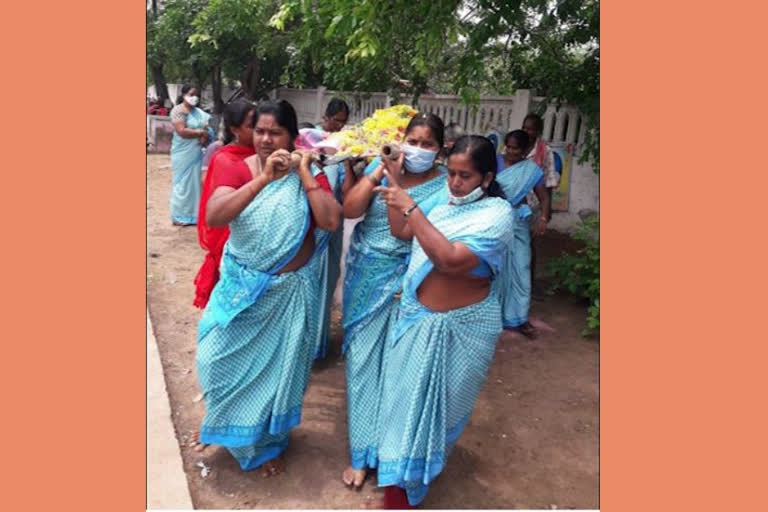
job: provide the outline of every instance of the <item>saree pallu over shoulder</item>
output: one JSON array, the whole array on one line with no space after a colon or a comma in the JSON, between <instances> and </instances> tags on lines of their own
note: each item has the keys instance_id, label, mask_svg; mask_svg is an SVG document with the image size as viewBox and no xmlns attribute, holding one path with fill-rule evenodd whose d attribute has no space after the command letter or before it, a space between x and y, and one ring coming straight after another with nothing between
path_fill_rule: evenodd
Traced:
<instances>
[{"instance_id":1,"label":"saree pallu over shoulder","mask_svg":"<svg viewBox=\"0 0 768 512\"><path fill-rule=\"evenodd\" d=\"M522 160L502 170L497 174L496 179L510 204L514 207L518 207L519 203L531 192L544 175L540 167L530 160ZM517 212L530 214L530 208L525 208Z\"/></svg>"},{"instance_id":2,"label":"saree pallu over shoulder","mask_svg":"<svg viewBox=\"0 0 768 512\"><path fill-rule=\"evenodd\" d=\"M363 220L355 227L347 257L344 285L343 310L343 324L345 331L350 330L363 319L373 314L384 306L401 287L402 279L410 257L411 243L397 238L391 234L386 204L375 194ZM425 183L406 190L414 201L421 205L425 214L441 204L447 203L446 180L444 174Z\"/></svg>"},{"instance_id":3,"label":"saree pallu over shoulder","mask_svg":"<svg viewBox=\"0 0 768 512\"><path fill-rule=\"evenodd\" d=\"M391 235L386 205L380 198L379 193L374 193L371 202L366 211L365 216L355 227L355 233L359 233L359 240L363 241L367 248L381 254L398 255L407 255L411 249L411 241L403 241ZM446 189L447 177L442 173L436 177L422 184L408 188L406 191L413 200L423 206L422 210L426 214L430 210L425 210L442 203L447 203L448 199ZM378 165L376 159L363 171L366 175L372 173ZM382 184L387 184L387 178L383 178Z\"/></svg>"},{"instance_id":4,"label":"saree pallu over shoulder","mask_svg":"<svg viewBox=\"0 0 768 512\"><path fill-rule=\"evenodd\" d=\"M280 269L295 257L301 247L309 225L309 206L298 175L291 173L280 180L270 183L230 224L230 235L225 245L220 268L220 278L211 295L199 326L199 339L203 338L215 325L226 327L236 315L256 302Z\"/></svg>"},{"instance_id":5,"label":"saree pallu over shoulder","mask_svg":"<svg viewBox=\"0 0 768 512\"><path fill-rule=\"evenodd\" d=\"M504 200L499 198L486 198L463 206L442 205L435 208L426 218L450 241L464 243L477 256L490 266L495 277L500 271L507 251L512 242L514 230L513 208ZM433 262L429 259L418 240L414 238L412 257L405 277L401 302L397 323L394 330L393 343L397 341L407 329L431 312L418 301L416 293L420 284L434 268Z\"/></svg>"}]
</instances>

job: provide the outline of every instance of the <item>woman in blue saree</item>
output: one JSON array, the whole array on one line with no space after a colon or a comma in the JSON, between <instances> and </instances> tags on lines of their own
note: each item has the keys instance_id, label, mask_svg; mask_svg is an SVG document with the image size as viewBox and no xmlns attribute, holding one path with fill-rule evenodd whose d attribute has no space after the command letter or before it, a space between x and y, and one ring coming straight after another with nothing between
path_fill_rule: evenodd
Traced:
<instances>
[{"instance_id":1,"label":"woman in blue saree","mask_svg":"<svg viewBox=\"0 0 768 512\"><path fill-rule=\"evenodd\" d=\"M387 208L374 189L382 180L385 166L423 207L447 200L446 192L445 169L434 162L443 143L443 122L433 114L417 114L406 128L402 153L397 161L376 159L364 170L363 176L344 196L343 210L345 218L357 218L365 214L364 219L355 226L347 255L343 295L343 315L345 368L347 392L350 464L341 477L348 486L361 487L368 468L377 468L377 435L376 428L380 395L380 379L386 346L385 342L398 304L396 296L400 291L411 248L410 241L402 241L391 234Z\"/></svg>"},{"instance_id":2,"label":"woman in blue saree","mask_svg":"<svg viewBox=\"0 0 768 512\"><path fill-rule=\"evenodd\" d=\"M206 207L206 222L213 227L229 224L230 234L223 251L219 280L212 292L198 328L197 372L207 407L200 433L200 443L224 445L235 457L244 471L262 466L266 476L282 471L280 456L287 447L290 430L300 422L303 395L307 386L317 336L319 281L318 255L324 248L320 242L320 231L332 232L339 226L341 210L323 173L310 169L310 154L304 152L297 170L290 166L293 142L298 133L295 110L286 101L260 103L254 116L253 143L256 154L245 159L247 169L236 167L232 173L219 173L213 176L215 187Z\"/></svg>"},{"instance_id":3,"label":"woman in blue saree","mask_svg":"<svg viewBox=\"0 0 768 512\"><path fill-rule=\"evenodd\" d=\"M526 201L526 197L532 190L540 202L544 214L540 219L546 219L549 212L549 194L545 188L544 175L539 166L526 157L530 139L524 130L514 130L505 135L505 145L503 157L504 168L498 172L497 179L514 210L515 230L515 237L512 248L507 255L502 273L502 282L501 291L504 328L517 331L530 338L535 338L535 330L528 320L531 296L531 228L529 222L532 212ZM546 221L537 223L534 234L541 235L546 228Z\"/></svg>"},{"instance_id":4,"label":"woman in blue saree","mask_svg":"<svg viewBox=\"0 0 768 512\"><path fill-rule=\"evenodd\" d=\"M172 109L170 115L174 130L171 147L172 188L170 206L172 224L180 226L196 225L201 191L201 173L203 157L203 148L214 138L214 131L209 125L210 115L196 107L199 99L197 88L185 84L182 88L182 102Z\"/></svg>"},{"instance_id":5,"label":"woman in blue saree","mask_svg":"<svg viewBox=\"0 0 768 512\"><path fill-rule=\"evenodd\" d=\"M431 483L442 471L451 449L467 423L493 357L497 340L502 329L497 279L514 231L512 209L495 180L496 161L492 144L486 138L472 135L458 138L448 160L448 203L434 207L428 215L423 212L420 204L396 183L379 188L391 214L391 232L401 239L413 238L413 250L404 279L402 296L395 323L388 340L379 419L378 484L386 487L384 508L407 508L421 503Z\"/></svg>"}]
</instances>

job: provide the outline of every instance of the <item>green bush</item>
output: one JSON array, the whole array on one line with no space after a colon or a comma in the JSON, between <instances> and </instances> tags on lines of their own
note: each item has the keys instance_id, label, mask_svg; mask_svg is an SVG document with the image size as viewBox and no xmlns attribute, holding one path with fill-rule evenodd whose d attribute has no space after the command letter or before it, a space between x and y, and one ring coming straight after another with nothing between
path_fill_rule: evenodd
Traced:
<instances>
[{"instance_id":1,"label":"green bush","mask_svg":"<svg viewBox=\"0 0 768 512\"><path fill-rule=\"evenodd\" d=\"M599 243L599 218L594 216L586 219L583 224L570 236L584 244L582 248L572 254L564 253L549 263L548 269L552 276L553 283L550 289L551 294L560 289L566 289L573 294L588 299L587 328L582 331L583 336L589 335L599 328L600 322L599 318L600 310L599 293L600 295L599 266L600 262Z\"/></svg>"}]
</instances>

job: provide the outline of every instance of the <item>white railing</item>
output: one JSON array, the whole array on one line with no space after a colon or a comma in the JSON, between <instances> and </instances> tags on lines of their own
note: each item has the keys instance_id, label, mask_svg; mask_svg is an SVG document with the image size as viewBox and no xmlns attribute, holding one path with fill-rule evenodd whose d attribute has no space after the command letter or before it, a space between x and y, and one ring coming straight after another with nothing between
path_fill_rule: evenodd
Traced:
<instances>
[{"instance_id":1,"label":"white railing","mask_svg":"<svg viewBox=\"0 0 768 512\"><path fill-rule=\"evenodd\" d=\"M549 104L542 116L544 123L542 138L554 145L565 145L572 144L577 147L583 144L586 133L586 116L582 115L576 108L568 105L561 105L559 109L553 104ZM532 102L532 110L538 108L545 99L541 97L535 97Z\"/></svg>"},{"instance_id":2,"label":"white railing","mask_svg":"<svg viewBox=\"0 0 768 512\"><path fill-rule=\"evenodd\" d=\"M529 91L519 91L515 96L491 96L481 97L477 105L465 105L461 103L459 96L451 95L422 95L419 99L416 108L421 111L436 114L447 124L454 122L459 124L467 133L484 135L492 131L496 131L503 134L522 126L522 120L527 113L530 94Z\"/></svg>"}]
</instances>

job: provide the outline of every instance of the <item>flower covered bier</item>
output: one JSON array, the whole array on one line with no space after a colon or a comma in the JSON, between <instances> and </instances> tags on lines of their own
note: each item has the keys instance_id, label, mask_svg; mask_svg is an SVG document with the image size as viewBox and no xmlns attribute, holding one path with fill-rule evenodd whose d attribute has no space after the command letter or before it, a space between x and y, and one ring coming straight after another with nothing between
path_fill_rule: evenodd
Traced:
<instances>
[{"instance_id":1,"label":"flower covered bier","mask_svg":"<svg viewBox=\"0 0 768 512\"><path fill-rule=\"evenodd\" d=\"M352 157L373 157L379 155L383 145L394 143L398 144L402 142L407 126L417 111L407 105L397 105L384 109L376 110L373 115L357 125L335 133L329 134L327 138L316 145L318 149L328 149L327 153L334 153L335 160Z\"/></svg>"}]
</instances>

